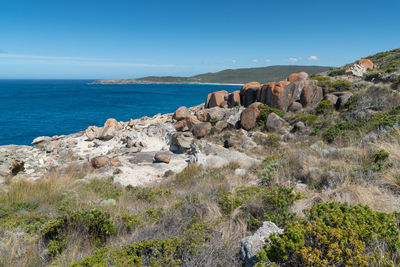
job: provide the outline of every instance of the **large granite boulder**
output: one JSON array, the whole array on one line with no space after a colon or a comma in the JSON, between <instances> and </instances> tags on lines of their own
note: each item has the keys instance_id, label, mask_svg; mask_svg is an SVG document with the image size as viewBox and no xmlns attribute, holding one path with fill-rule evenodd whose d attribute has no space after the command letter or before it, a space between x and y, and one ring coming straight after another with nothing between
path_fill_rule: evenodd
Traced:
<instances>
[{"instance_id":1,"label":"large granite boulder","mask_svg":"<svg viewBox=\"0 0 400 267\"><path fill-rule=\"evenodd\" d=\"M119 130L118 123L115 119L111 118L109 119L107 119L101 132L98 138L102 140L109 140L113 138L118 130Z\"/></svg>"},{"instance_id":2,"label":"large granite boulder","mask_svg":"<svg viewBox=\"0 0 400 267\"><path fill-rule=\"evenodd\" d=\"M258 108L252 107L248 107L242 112L240 118L240 122L242 127L247 130L251 130L256 127L258 118L259 118L260 114L260 112Z\"/></svg>"},{"instance_id":3,"label":"large granite boulder","mask_svg":"<svg viewBox=\"0 0 400 267\"><path fill-rule=\"evenodd\" d=\"M289 75L288 80L289 82L293 82L302 80L306 80L307 79L309 75L305 72L302 72L298 73L291 73L293 74Z\"/></svg>"},{"instance_id":4,"label":"large granite boulder","mask_svg":"<svg viewBox=\"0 0 400 267\"><path fill-rule=\"evenodd\" d=\"M260 88L259 89L257 93L257 101L260 102L264 103L271 107L281 109L285 111L286 111L291 102L291 98L285 89L288 84L290 84L290 82L286 81L282 81L277 83L275 82L268 83L264 85Z\"/></svg>"},{"instance_id":5,"label":"large granite boulder","mask_svg":"<svg viewBox=\"0 0 400 267\"><path fill-rule=\"evenodd\" d=\"M260 87L261 87L260 83L256 82L251 82L244 85L243 85L240 91L240 100L242 105L246 107L247 107L254 102L257 101L257 93Z\"/></svg>"},{"instance_id":6,"label":"large granite boulder","mask_svg":"<svg viewBox=\"0 0 400 267\"><path fill-rule=\"evenodd\" d=\"M92 141L99 137L101 133L101 131L102 129L96 126L89 126L86 130L85 132L86 136L88 139L88 140Z\"/></svg>"},{"instance_id":7,"label":"large granite boulder","mask_svg":"<svg viewBox=\"0 0 400 267\"><path fill-rule=\"evenodd\" d=\"M269 221L265 221L261 227L252 235L244 238L240 241L241 247L240 255L243 261L243 266L247 267L254 266L259 260L257 257L257 255L261 249L265 246L266 241L270 242L269 238L271 234L280 234L284 231L278 227L273 223Z\"/></svg>"},{"instance_id":8,"label":"large granite boulder","mask_svg":"<svg viewBox=\"0 0 400 267\"><path fill-rule=\"evenodd\" d=\"M174 119L179 120L177 121L183 120L187 117L191 115L191 113L189 109L184 106L182 106L178 108L175 112L173 116Z\"/></svg>"},{"instance_id":9,"label":"large granite boulder","mask_svg":"<svg viewBox=\"0 0 400 267\"><path fill-rule=\"evenodd\" d=\"M220 90L222 91L219 91L208 94L205 106L205 108L210 108L220 106L224 104L223 102L226 101L225 96L227 99L228 93L228 92L224 90Z\"/></svg>"},{"instance_id":10,"label":"large granite boulder","mask_svg":"<svg viewBox=\"0 0 400 267\"><path fill-rule=\"evenodd\" d=\"M372 70L376 68L376 66L372 61L368 59L363 58L359 60L358 61L357 63L365 68L365 70Z\"/></svg>"},{"instance_id":11,"label":"large granite boulder","mask_svg":"<svg viewBox=\"0 0 400 267\"><path fill-rule=\"evenodd\" d=\"M272 112L267 116L266 126L269 131L274 131L279 129L284 125L285 121L284 119L283 119L273 112Z\"/></svg>"},{"instance_id":12,"label":"large granite boulder","mask_svg":"<svg viewBox=\"0 0 400 267\"><path fill-rule=\"evenodd\" d=\"M321 87L317 86L318 81L314 80L305 80L303 81L299 81L297 82L299 87L302 87L302 89L300 97L300 103L304 106L308 105L317 104L323 99L323 91Z\"/></svg>"},{"instance_id":13,"label":"large granite boulder","mask_svg":"<svg viewBox=\"0 0 400 267\"><path fill-rule=\"evenodd\" d=\"M233 92L228 95L228 107L233 108L231 107L238 106L241 104L240 97L240 91L238 90Z\"/></svg>"},{"instance_id":14,"label":"large granite boulder","mask_svg":"<svg viewBox=\"0 0 400 267\"><path fill-rule=\"evenodd\" d=\"M200 138L205 136L210 132L211 128L211 123L207 122L202 122L195 125L192 130L193 135L197 138Z\"/></svg>"}]
</instances>

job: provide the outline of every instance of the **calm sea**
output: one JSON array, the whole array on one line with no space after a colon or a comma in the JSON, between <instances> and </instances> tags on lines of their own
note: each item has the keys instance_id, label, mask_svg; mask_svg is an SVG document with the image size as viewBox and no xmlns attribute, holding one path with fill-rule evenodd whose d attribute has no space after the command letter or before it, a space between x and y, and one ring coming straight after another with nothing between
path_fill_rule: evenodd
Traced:
<instances>
[{"instance_id":1,"label":"calm sea","mask_svg":"<svg viewBox=\"0 0 400 267\"><path fill-rule=\"evenodd\" d=\"M118 120L126 121L132 118L138 118L144 116L152 116L158 113L172 113L180 106L193 106L204 102L208 93L218 90L224 90L231 91L238 90L241 86L227 85L125 85L90 85L88 80L0 80L0 145L15 144L30 144L35 137L42 136L49 136L73 133L84 130L91 125L102 126L107 118L114 118Z\"/></svg>"}]
</instances>

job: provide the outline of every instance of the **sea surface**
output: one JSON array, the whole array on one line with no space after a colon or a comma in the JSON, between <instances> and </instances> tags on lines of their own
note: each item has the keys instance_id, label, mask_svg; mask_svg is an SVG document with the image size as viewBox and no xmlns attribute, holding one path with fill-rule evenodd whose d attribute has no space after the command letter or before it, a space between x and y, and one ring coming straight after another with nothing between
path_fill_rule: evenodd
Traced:
<instances>
[{"instance_id":1,"label":"sea surface","mask_svg":"<svg viewBox=\"0 0 400 267\"><path fill-rule=\"evenodd\" d=\"M158 113L172 113L180 106L194 106L205 102L208 93L219 90L235 91L241 86L233 85L156 84L136 85L90 85L91 80L0 80L0 145L16 144L21 145L29 145L35 137L44 136L64 135L82 131L91 125L102 126L107 118L114 118L120 121L127 121L131 118L135 119L145 116L153 116Z\"/></svg>"}]
</instances>

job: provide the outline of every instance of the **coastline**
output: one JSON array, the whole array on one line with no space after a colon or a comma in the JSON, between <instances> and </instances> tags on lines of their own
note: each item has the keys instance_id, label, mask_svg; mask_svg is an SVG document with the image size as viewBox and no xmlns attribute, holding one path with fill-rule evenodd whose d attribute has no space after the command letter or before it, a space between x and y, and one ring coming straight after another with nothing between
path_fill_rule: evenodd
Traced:
<instances>
[{"instance_id":1,"label":"coastline","mask_svg":"<svg viewBox=\"0 0 400 267\"><path fill-rule=\"evenodd\" d=\"M93 85L97 84L104 85L125 85L130 84L151 85L168 84L173 85L215 85L236 86L242 86L245 84L241 83L211 83L191 82L162 82L142 81L124 81L104 80L97 80L89 83L87 84Z\"/></svg>"}]
</instances>

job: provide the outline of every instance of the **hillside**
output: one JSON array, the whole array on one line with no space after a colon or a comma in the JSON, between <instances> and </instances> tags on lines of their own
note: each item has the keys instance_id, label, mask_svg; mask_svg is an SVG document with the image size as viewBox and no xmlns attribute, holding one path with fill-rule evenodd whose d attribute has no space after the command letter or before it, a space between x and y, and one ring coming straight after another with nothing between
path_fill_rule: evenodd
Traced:
<instances>
[{"instance_id":1,"label":"hillside","mask_svg":"<svg viewBox=\"0 0 400 267\"><path fill-rule=\"evenodd\" d=\"M102 127L89 126L85 131L65 136L37 137L31 146L0 146L0 266L67 266L78 267L101 266L258 266L302 267L307 266L400 266L400 65L398 61L400 48L368 57L338 68L314 75L295 73L276 83L265 85L255 82L243 85L241 92L218 91L204 96L205 104L193 107L180 107L173 113L118 122L110 117Z\"/></svg>"},{"instance_id":2,"label":"hillside","mask_svg":"<svg viewBox=\"0 0 400 267\"><path fill-rule=\"evenodd\" d=\"M157 83L215 83L238 84L242 84L253 81L257 81L264 83L274 81L284 80L292 73L303 71L312 74L329 70L332 67L315 66L280 65L282 66L274 66L254 68L229 69L214 73L209 73L201 74L189 77L184 77L162 76L164 77L150 76L141 78L133 79L102 80L94 81L93 84L124 84Z\"/></svg>"}]
</instances>

